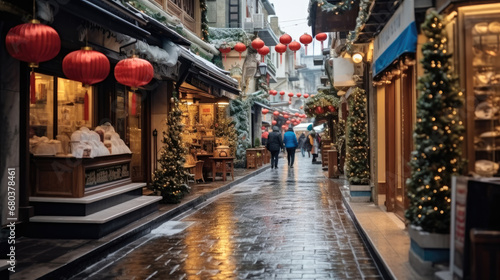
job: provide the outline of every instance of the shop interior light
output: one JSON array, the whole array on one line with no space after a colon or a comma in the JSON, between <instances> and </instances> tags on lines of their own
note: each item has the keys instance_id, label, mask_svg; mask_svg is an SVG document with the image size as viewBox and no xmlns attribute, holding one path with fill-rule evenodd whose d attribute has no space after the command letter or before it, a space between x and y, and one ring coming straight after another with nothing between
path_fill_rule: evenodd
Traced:
<instances>
[{"instance_id":1,"label":"shop interior light","mask_svg":"<svg viewBox=\"0 0 500 280\"><path fill-rule=\"evenodd\" d=\"M357 64L357 63L361 63L363 60L363 55L361 53L357 52L358 53L354 53L352 56L352 61Z\"/></svg>"}]
</instances>

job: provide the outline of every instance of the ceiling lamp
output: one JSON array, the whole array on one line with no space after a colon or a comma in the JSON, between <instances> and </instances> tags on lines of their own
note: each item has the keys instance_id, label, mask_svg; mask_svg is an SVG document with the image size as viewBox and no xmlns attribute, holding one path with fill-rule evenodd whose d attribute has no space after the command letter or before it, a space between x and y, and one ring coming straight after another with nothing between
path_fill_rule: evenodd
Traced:
<instances>
[{"instance_id":1,"label":"ceiling lamp","mask_svg":"<svg viewBox=\"0 0 500 280\"><path fill-rule=\"evenodd\" d=\"M243 53L246 49L246 48L245 44L244 44L240 42L238 42L234 47L234 51L235 49L238 53L239 51L239 58L241 61L241 53Z\"/></svg>"},{"instance_id":2,"label":"ceiling lamp","mask_svg":"<svg viewBox=\"0 0 500 280\"><path fill-rule=\"evenodd\" d=\"M81 49L70 53L64 57L62 65L63 71L67 78L81 82L85 87L102 81L109 75L110 65L109 61L105 55L99 52L95 51L90 47L86 46Z\"/></svg>"},{"instance_id":3,"label":"ceiling lamp","mask_svg":"<svg viewBox=\"0 0 500 280\"><path fill-rule=\"evenodd\" d=\"M352 61L357 64L362 62L363 60L363 55L361 53L357 52L356 54L355 52L352 56Z\"/></svg>"},{"instance_id":4,"label":"ceiling lamp","mask_svg":"<svg viewBox=\"0 0 500 280\"><path fill-rule=\"evenodd\" d=\"M308 44L310 44L311 43L313 39L312 36L306 33L305 33L299 37L299 41L303 44L305 45L305 53L307 56L307 48Z\"/></svg>"},{"instance_id":5,"label":"ceiling lamp","mask_svg":"<svg viewBox=\"0 0 500 280\"><path fill-rule=\"evenodd\" d=\"M321 42L321 49L322 51L324 47L323 46L323 40L324 42L327 38L327 34L325 33L319 33L315 36L316 40L317 40Z\"/></svg>"}]
</instances>

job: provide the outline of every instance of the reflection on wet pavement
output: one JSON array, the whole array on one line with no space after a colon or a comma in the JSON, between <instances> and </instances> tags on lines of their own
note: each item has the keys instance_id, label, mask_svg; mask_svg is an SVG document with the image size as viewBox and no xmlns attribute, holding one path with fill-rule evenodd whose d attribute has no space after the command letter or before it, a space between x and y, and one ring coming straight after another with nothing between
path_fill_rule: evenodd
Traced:
<instances>
[{"instance_id":1,"label":"reflection on wet pavement","mask_svg":"<svg viewBox=\"0 0 500 280\"><path fill-rule=\"evenodd\" d=\"M310 159L297 156L297 164L293 169L283 166L276 170L270 169L236 186L178 221L169 221L148 235L128 245L72 279L381 279L372 259L363 244L342 202L338 186L324 177L320 165L312 165Z\"/></svg>"}]
</instances>

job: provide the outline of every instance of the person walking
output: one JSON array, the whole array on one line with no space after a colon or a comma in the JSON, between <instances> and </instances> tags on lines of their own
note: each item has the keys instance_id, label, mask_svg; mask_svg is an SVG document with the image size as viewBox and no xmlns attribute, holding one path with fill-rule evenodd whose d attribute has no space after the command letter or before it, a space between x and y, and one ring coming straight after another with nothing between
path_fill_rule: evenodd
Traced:
<instances>
[{"instance_id":1,"label":"person walking","mask_svg":"<svg viewBox=\"0 0 500 280\"><path fill-rule=\"evenodd\" d=\"M267 130L267 129L262 133L261 140L261 145L266 146L267 144L268 137L269 133Z\"/></svg>"},{"instance_id":2,"label":"person walking","mask_svg":"<svg viewBox=\"0 0 500 280\"><path fill-rule=\"evenodd\" d=\"M312 163L316 163L317 161L318 152L319 148L319 145L316 133L314 129L309 133L308 138L309 144L311 145L311 149L310 149L312 156L313 154Z\"/></svg>"},{"instance_id":3,"label":"person walking","mask_svg":"<svg viewBox=\"0 0 500 280\"><path fill-rule=\"evenodd\" d=\"M305 157L305 153L306 149L305 144L306 140L306 136L304 132L303 131L298 140L298 147L301 151L302 156Z\"/></svg>"},{"instance_id":4,"label":"person walking","mask_svg":"<svg viewBox=\"0 0 500 280\"><path fill-rule=\"evenodd\" d=\"M279 153L283 146L281 135L277 126L273 126L273 132L269 133L267 142L266 146L267 150L269 150L271 154L271 168L278 168L278 159Z\"/></svg>"},{"instance_id":5,"label":"person walking","mask_svg":"<svg viewBox=\"0 0 500 280\"><path fill-rule=\"evenodd\" d=\"M296 136L292 127L291 125L285 133L283 139L284 144L287 151L287 157L288 165L289 167L293 167L293 163L294 163L296 149L298 145L297 137Z\"/></svg>"}]
</instances>

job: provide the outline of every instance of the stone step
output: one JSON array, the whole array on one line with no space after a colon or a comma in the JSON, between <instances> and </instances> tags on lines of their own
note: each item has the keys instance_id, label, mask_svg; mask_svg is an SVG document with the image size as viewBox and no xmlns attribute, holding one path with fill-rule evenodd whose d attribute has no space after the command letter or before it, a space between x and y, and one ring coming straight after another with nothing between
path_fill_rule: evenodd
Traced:
<instances>
[{"instance_id":1,"label":"stone step","mask_svg":"<svg viewBox=\"0 0 500 280\"><path fill-rule=\"evenodd\" d=\"M10 276L9 267L11 267L9 263L9 259L0 259L0 279L3 279L8 280Z\"/></svg>"},{"instance_id":2,"label":"stone step","mask_svg":"<svg viewBox=\"0 0 500 280\"><path fill-rule=\"evenodd\" d=\"M90 215L137 197L142 196L142 188L146 186L146 183L131 183L126 185L80 198L41 197L29 197L30 203L34 208L34 216L57 216L63 213L67 216L83 216Z\"/></svg>"},{"instance_id":3,"label":"stone step","mask_svg":"<svg viewBox=\"0 0 500 280\"><path fill-rule=\"evenodd\" d=\"M162 198L159 196L140 196L114 206L86 216L35 216L30 218L28 237L48 238L77 239L90 239L102 237L120 228L157 210L158 208L158 203Z\"/></svg>"}]
</instances>

